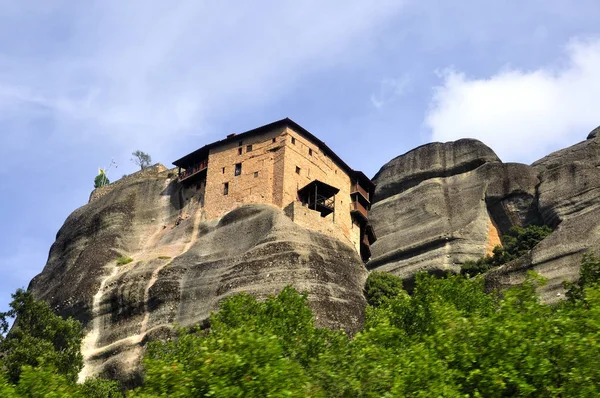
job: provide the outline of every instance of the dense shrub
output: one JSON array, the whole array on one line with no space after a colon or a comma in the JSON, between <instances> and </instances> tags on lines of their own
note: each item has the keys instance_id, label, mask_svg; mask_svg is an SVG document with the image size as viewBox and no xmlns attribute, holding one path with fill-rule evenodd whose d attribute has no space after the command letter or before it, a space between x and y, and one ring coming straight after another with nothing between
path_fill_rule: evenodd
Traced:
<instances>
[{"instance_id":1,"label":"dense shrub","mask_svg":"<svg viewBox=\"0 0 600 398\"><path fill-rule=\"evenodd\" d=\"M243 294L230 297L221 304L221 310L210 317L210 329L181 329L174 340L150 343L144 359L145 379L141 387L126 394L130 397L280 397L396 397L469 396L594 397L600 394L600 259L587 255L582 264L580 281L571 285L569 300L554 306L541 304L535 290L545 281L531 273L522 285L504 291L501 296L485 293L481 279L452 275L441 279L424 274L417 275L412 296L402 290L400 278L373 273L367 282L365 292L374 304L367 307L366 321L362 330L351 339L342 332L316 328L306 296L289 287L276 296L260 302L251 296ZM20 380L14 384L0 371L0 397L83 397L114 398L122 395L116 383L92 379L79 386L53 366L22 366Z\"/></svg>"},{"instance_id":2,"label":"dense shrub","mask_svg":"<svg viewBox=\"0 0 600 398\"><path fill-rule=\"evenodd\" d=\"M461 268L461 274L474 276L519 258L527 253L552 232L551 228L547 226L539 226L531 225L526 227L512 227L507 234L502 236L502 240L503 246L496 246L493 250L493 255L483 257L475 261L469 261L464 263Z\"/></svg>"}]
</instances>

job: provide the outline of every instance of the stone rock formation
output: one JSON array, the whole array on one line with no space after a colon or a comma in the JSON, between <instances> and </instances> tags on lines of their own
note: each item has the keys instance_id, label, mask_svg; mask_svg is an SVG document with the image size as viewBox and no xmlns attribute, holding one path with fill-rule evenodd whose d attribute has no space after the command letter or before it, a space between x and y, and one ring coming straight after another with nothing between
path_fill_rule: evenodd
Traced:
<instances>
[{"instance_id":1,"label":"stone rock formation","mask_svg":"<svg viewBox=\"0 0 600 398\"><path fill-rule=\"evenodd\" d=\"M561 297L563 280L576 280L582 255L590 250L600 254L600 138L596 138L597 128L583 142L551 154L530 165L501 162L491 150L479 141L469 140L424 145L394 159L384 166L374 178L377 187L370 217L378 238L372 247L373 256L368 265L368 269L391 272L408 280L418 271L434 273L458 272L462 263L482 257L501 241L499 237L515 225L543 224L552 226L556 230L523 258L488 272L486 279L490 288L510 286L522 282L528 270L534 270L548 279L547 285L539 290L544 301L553 302Z\"/></svg>"},{"instance_id":2,"label":"stone rock formation","mask_svg":"<svg viewBox=\"0 0 600 398\"><path fill-rule=\"evenodd\" d=\"M276 208L268 205L246 205L231 212L219 220L206 222L196 196L159 169L156 173L127 181L72 213L58 233L45 268L30 284L30 288L38 298L46 300L62 315L71 315L82 321L88 331L83 348L85 366L80 378L100 373L133 382L146 339L168 335L173 325L190 326L204 322L224 297L244 291L262 298L279 292L288 284L307 292L318 325L355 331L362 323L365 302L362 292L367 270L353 248L325 235L298 226ZM118 266L117 259L122 256L133 258L132 262Z\"/></svg>"},{"instance_id":3,"label":"stone rock formation","mask_svg":"<svg viewBox=\"0 0 600 398\"><path fill-rule=\"evenodd\" d=\"M545 223L556 228L554 232L535 247L528 256L489 272L486 278L491 287L503 287L521 283L527 270L534 270L548 279L547 285L539 289L543 299L550 302L558 300L563 293L562 281L567 280L572 281L577 279L580 261L583 254L590 251L600 255L600 138L592 133L587 140L549 155L533 163L532 166L539 175L540 183L538 190L539 209Z\"/></svg>"},{"instance_id":4,"label":"stone rock formation","mask_svg":"<svg viewBox=\"0 0 600 398\"><path fill-rule=\"evenodd\" d=\"M500 236L514 225L523 225L539 222L536 200L537 173L530 166L519 164L503 164L492 150L477 140L465 139L454 142L429 144L422 146L394 159L384 166L374 178L377 185L370 218L378 238L372 247L373 256L368 265L369 269L390 272L407 279L421 270L435 273L458 272L461 264L489 253L500 241Z\"/></svg>"}]
</instances>

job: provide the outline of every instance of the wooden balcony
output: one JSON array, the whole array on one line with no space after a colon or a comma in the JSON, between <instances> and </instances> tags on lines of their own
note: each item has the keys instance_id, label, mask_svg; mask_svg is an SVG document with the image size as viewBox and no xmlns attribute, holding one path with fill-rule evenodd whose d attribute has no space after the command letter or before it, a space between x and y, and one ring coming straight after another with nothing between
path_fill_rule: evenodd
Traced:
<instances>
[{"instance_id":1,"label":"wooden balcony","mask_svg":"<svg viewBox=\"0 0 600 398\"><path fill-rule=\"evenodd\" d=\"M370 202L370 197L369 192L357 183L356 183L352 185L351 190L351 194L358 193L362 195L366 200Z\"/></svg>"},{"instance_id":2,"label":"wooden balcony","mask_svg":"<svg viewBox=\"0 0 600 398\"><path fill-rule=\"evenodd\" d=\"M208 159L205 159L199 163L187 169L180 173L178 178L179 182L181 182L190 178L207 169L208 167Z\"/></svg>"},{"instance_id":3,"label":"wooden balcony","mask_svg":"<svg viewBox=\"0 0 600 398\"><path fill-rule=\"evenodd\" d=\"M357 201L350 203L350 210L352 214L355 214L360 216L364 218L364 220L368 220L368 212L367 210L362 204Z\"/></svg>"}]
</instances>

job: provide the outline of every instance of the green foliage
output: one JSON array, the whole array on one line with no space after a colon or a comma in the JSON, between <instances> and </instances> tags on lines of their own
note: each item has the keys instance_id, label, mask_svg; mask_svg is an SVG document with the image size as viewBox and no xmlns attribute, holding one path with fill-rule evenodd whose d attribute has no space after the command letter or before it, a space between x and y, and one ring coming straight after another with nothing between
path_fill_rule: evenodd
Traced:
<instances>
[{"instance_id":1,"label":"green foliage","mask_svg":"<svg viewBox=\"0 0 600 398\"><path fill-rule=\"evenodd\" d=\"M122 398L124 395L118 382L100 378L91 378L86 380L83 384L79 386L79 392L83 397L90 398Z\"/></svg>"},{"instance_id":2,"label":"green foliage","mask_svg":"<svg viewBox=\"0 0 600 398\"><path fill-rule=\"evenodd\" d=\"M41 366L53 368L55 372L63 376L70 381L74 381L83 364L80 349L83 332L81 324L72 318L65 320L53 313L48 304L42 301L36 301L30 292L19 289L12 295L13 300L10 304L11 309L7 312L0 313L0 317L4 322L8 318L17 318L10 332L0 343L0 350L3 354L2 363L9 381L15 384L20 379L22 366L40 367Z\"/></svg>"},{"instance_id":3,"label":"green foliage","mask_svg":"<svg viewBox=\"0 0 600 398\"><path fill-rule=\"evenodd\" d=\"M366 294L378 304L368 307L364 329L352 339L340 333L315 328L305 297L288 288L278 296L261 303L246 295L233 296L223 302L219 313L211 315L211 331L196 330L166 343L153 343L144 362L146 367L146 383L131 396L316 396L320 397L471 396L597 396L600 392L600 290L597 285L586 287L585 306L570 303L557 307L541 304L536 295L536 288L544 281L532 273L522 286L510 289L501 296L485 293L481 278L468 279L458 275L440 279L424 274L416 276L414 295L405 294L396 279L374 274L367 281Z\"/></svg>"},{"instance_id":4,"label":"green foliage","mask_svg":"<svg viewBox=\"0 0 600 398\"><path fill-rule=\"evenodd\" d=\"M133 260L133 258L125 256L123 256L117 259L117 265L119 266L128 264L132 262Z\"/></svg>"},{"instance_id":5,"label":"green foliage","mask_svg":"<svg viewBox=\"0 0 600 398\"><path fill-rule=\"evenodd\" d=\"M577 282L574 283L570 282L564 282L564 286L567 290L566 295L571 302L575 303L580 302L584 302L587 288L597 287L600 283L600 258L596 257L593 253L588 253L583 256L580 271L580 276Z\"/></svg>"},{"instance_id":6,"label":"green foliage","mask_svg":"<svg viewBox=\"0 0 600 398\"><path fill-rule=\"evenodd\" d=\"M111 184L108 178L105 173L102 172L95 177L94 182L94 188L99 188L103 186Z\"/></svg>"},{"instance_id":7,"label":"green foliage","mask_svg":"<svg viewBox=\"0 0 600 398\"><path fill-rule=\"evenodd\" d=\"M210 329L181 329L174 340L150 343L144 359L145 379L141 387L126 394L130 397L280 397L409 397L466 396L595 397L600 395L600 260L590 254L583 259L580 281L570 287L580 289L561 305L550 306L539 302L535 289L544 283L543 279L531 272L522 285L504 291L501 296L485 292L482 279L453 275L441 279L425 274L416 275L413 295L407 295L397 278L374 273L368 279L365 292L374 305L368 305L364 328L351 339L342 332L317 328L305 294L300 294L288 286L278 295L261 302L246 294L232 296L221 303L221 311L210 316ZM116 383L99 379L86 381L83 385L74 385L72 377L50 362L41 361L39 365L24 364L18 382L12 382L0 371L0 397L73 397L114 398L124 396Z\"/></svg>"},{"instance_id":8,"label":"green foliage","mask_svg":"<svg viewBox=\"0 0 600 398\"><path fill-rule=\"evenodd\" d=\"M398 295L403 293L403 283L401 278L391 274L383 272L371 272L365 284L365 296L368 304L372 306L378 306L382 304L386 301Z\"/></svg>"},{"instance_id":9,"label":"green foliage","mask_svg":"<svg viewBox=\"0 0 600 398\"><path fill-rule=\"evenodd\" d=\"M135 164L139 166L141 170L142 170L150 166L152 162L151 156L150 155L139 150L136 150L136 151L132 153L133 158L131 159Z\"/></svg>"},{"instance_id":10,"label":"green foliage","mask_svg":"<svg viewBox=\"0 0 600 398\"><path fill-rule=\"evenodd\" d=\"M172 258L170 256L166 256L160 255L162 256L158 256L158 259L167 260Z\"/></svg>"},{"instance_id":11,"label":"green foliage","mask_svg":"<svg viewBox=\"0 0 600 398\"><path fill-rule=\"evenodd\" d=\"M526 254L548 235L552 233L552 229L547 226L539 226L531 225L524 228L516 226L511 228L507 234L502 236L503 246L496 246L493 250L493 256L486 256L481 258L476 261L469 261L464 263L461 268L461 274L473 276L486 272L491 269L517 259Z\"/></svg>"}]
</instances>

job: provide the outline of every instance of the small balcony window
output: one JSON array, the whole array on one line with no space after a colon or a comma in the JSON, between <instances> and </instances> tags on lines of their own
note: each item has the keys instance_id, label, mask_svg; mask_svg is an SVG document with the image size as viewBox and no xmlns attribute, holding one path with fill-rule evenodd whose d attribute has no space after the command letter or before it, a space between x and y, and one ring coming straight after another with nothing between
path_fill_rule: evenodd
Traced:
<instances>
[{"instance_id":1,"label":"small balcony window","mask_svg":"<svg viewBox=\"0 0 600 398\"><path fill-rule=\"evenodd\" d=\"M312 148L311 150L309 147L309 156L312 156L313 154Z\"/></svg>"},{"instance_id":2,"label":"small balcony window","mask_svg":"<svg viewBox=\"0 0 600 398\"><path fill-rule=\"evenodd\" d=\"M235 166L235 170L234 175L237 176L241 175L242 169L242 163L237 163Z\"/></svg>"},{"instance_id":3,"label":"small balcony window","mask_svg":"<svg viewBox=\"0 0 600 398\"><path fill-rule=\"evenodd\" d=\"M277 139L275 138L273 138L272 141L272 143L276 143Z\"/></svg>"},{"instance_id":4,"label":"small balcony window","mask_svg":"<svg viewBox=\"0 0 600 398\"><path fill-rule=\"evenodd\" d=\"M297 166L296 167L296 174L300 174L301 170L301 168Z\"/></svg>"},{"instance_id":5,"label":"small balcony window","mask_svg":"<svg viewBox=\"0 0 600 398\"><path fill-rule=\"evenodd\" d=\"M247 145L246 150L246 152L251 152L252 150L252 145Z\"/></svg>"},{"instance_id":6,"label":"small balcony window","mask_svg":"<svg viewBox=\"0 0 600 398\"><path fill-rule=\"evenodd\" d=\"M229 188L229 184L227 181L225 184L224 182L223 189L223 193L225 196L228 195Z\"/></svg>"},{"instance_id":7,"label":"small balcony window","mask_svg":"<svg viewBox=\"0 0 600 398\"><path fill-rule=\"evenodd\" d=\"M243 148L241 147L239 148L238 149L238 155L242 155L243 151Z\"/></svg>"}]
</instances>

